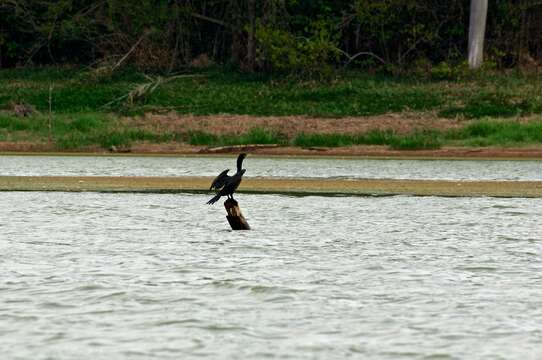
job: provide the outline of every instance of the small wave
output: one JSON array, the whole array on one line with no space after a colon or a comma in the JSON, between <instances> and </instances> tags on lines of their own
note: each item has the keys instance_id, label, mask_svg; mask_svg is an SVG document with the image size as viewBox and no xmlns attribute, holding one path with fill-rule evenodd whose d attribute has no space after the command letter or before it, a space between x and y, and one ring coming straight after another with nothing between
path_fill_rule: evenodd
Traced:
<instances>
[{"instance_id":1,"label":"small wave","mask_svg":"<svg viewBox=\"0 0 542 360\"><path fill-rule=\"evenodd\" d=\"M110 314L115 312L115 311L110 309L108 310L96 310L84 312L78 313L75 315L97 315Z\"/></svg>"},{"instance_id":2,"label":"small wave","mask_svg":"<svg viewBox=\"0 0 542 360\"><path fill-rule=\"evenodd\" d=\"M529 215L529 213L528 212L514 211L507 211L503 213L504 215L515 216L522 216Z\"/></svg>"},{"instance_id":3,"label":"small wave","mask_svg":"<svg viewBox=\"0 0 542 360\"><path fill-rule=\"evenodd\" d=\"M177 268L172 270L174 271L172 272L183 274L185 274L193 272L192 270L184 268Z\"/></svg>"},{"instance_id":4,"label":"small wave","mask_svg":"<svg viewBox=\"0 0 542 360\"><path fill-rule=\"evenodd\" d=\"M187 319L169 320L159 321L154 323L153 326L167 326L181 324L187 324L200 323L200 320L199 320L191 318Z\"/></svg>"},{"instance_id":5,"label":"small wave","mask_svg":"<svg viewBox=\"0 0 542 360\"><path fill-rule=\"evenodd\" d=\"M256 285L243 285L238 288L241 290L247 290L255 294L280 293L297 293L303 291L298 289L283 287L276 286Z\"/></svg>"},{"instance_id":6,"label":"small wave","mask_svg":"<svg viewBox=\"0 0 542 360\"><path fill-rule=\"evenodd\" d=\"M89 285L85 285L77 287L72 290L77 291L87 291L102 290L107 288L103 286L98 284L87 284Z\"/></svg>"},{"instance_id":7,"label":"small wave","mask_svg":"<svg viewBox=\"0 0 542 360\"><path fill-rule=\"evenodd\" d=\"M46 245L50 246L53 245L68 246L72 246L72 244L68 243L57 242L51 241L38 241L34 240L36 241L22 241L21 243L33 245Z\"/></svg>"},{"instance_id":8,"label":"small wave","mask_svg":"<svg viewBox=\"0 0 542 360\"><path fill-rule=\"evenodd\" d=\"M498 270L498 268L497 267L485 266L471 266L467 267L460 267L459 270L469 271L472 272L494 272Z\"/></svg>"},{"instance_id":9,"label":"small wave","mask_svg":"<svg viewBox=\"0 0 542 360\"><path fill-rule=\"evenodd\" d=\"M514 205L513 205L495 204L494 205L482 208L482 210L491 209L513 209L518 207Z\"/></svg>"},{"instance_id":10,"label":"small wave","mask_svg":"<svg viewBox=\"0 0 542 360\"><path fill-rule=\"evenodd\" d=\"M276 291L280 289L274 286L254 285L244 285L239 287L240 290L248 290L253 293L268 293Z\"/></svg>"},{"instance_id":11,"label":"small wave","mask_svg":"<svg viewBox=\"0 0 542 360\"><path fill-rule=\"evenodd\" d=\"M18 315L6 314L1 317L3 318L8 318L17 321L34 321L39 320L39 317L31 315Z\"/></svg>"},{"instance_id":12,"label":"small wave","mask_svg":"<svg viewBox=\"0 0 542 360\"><path fill-rule=\"evenodd\" d=\"M275 297L269 298L265 300L265 302L276 303L288 303L293 301L296 299L292 296L277 296Z\"/></svg>"},{"instance_id":13,"label":"small wave","mask_svg":"<svg viewBox=\"0 0 542 360\"><path fill-rule=\"evenodd\" d=\"M57 302L45 302L40 304L41 307L54 309L67 308L74 308L77 306L68 304L64 304Z\"/></svg>"},{"instance_id":14,"label":"small wave","mask_svg":"<svg viewBox=\"0 0 542 360\"><path fill-rule=\"evenodd\" d=\"M231 326L225 325L211 324L213 325L202 326L198 326L198 328L215 332L221 332L238 331L242 331L246 330L246 328L238 326Z\"/></svg>"},{"instance_id":15,"label":"small wave","mask_svg":"<svg viewBox=\"0 0 542 360\"><path fill-rule=\"evenodd\" d=\"M115 292L101 296L100 296L96 299L101 300L118 298L125 296L127 293L123 291L118 291L116 292Z\"/></svg>"},{"instance_id":16,"label":"small wave","mask_svg":"<svg viewBox=\"0 0 542 360\"><path fill-rule=\"evenodd\" d=\"M211 281L211 285L221 288L233 288L235 287L234 280L216 280L212 282Z\"/></svg>"},{"instance_id":17,"label":"small wave","mask_svg":"<svg viewBox=\"0 0 542 360\"><path fill-rule=\"evenodd\" d=\"M449 354L439 353L435 353L437 354L432 354L424 356L423 359L427 360L431 360L436 359L434 360L446 359L450 359L455 358L455 357Z\"/></svg>"}]
</instances>

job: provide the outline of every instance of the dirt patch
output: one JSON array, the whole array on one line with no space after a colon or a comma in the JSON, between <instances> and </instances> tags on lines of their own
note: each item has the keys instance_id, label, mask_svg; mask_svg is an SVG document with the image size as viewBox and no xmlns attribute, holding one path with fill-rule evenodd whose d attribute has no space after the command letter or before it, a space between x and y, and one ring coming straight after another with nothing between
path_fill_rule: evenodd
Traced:
<instances>
[{"instance_id":1,"label":"dirt patch","mask_svg":"<svg viewBox=\"0 0 542 360\"><path fill-rule=\"evenodd\" d=\"M55 150L54 146L47 144L48 143L22 141L18 142L8 141L0 141L0 152L49 152Z\"/></svg>"},{"instance_id":2,"label":"dirt patch","mask_svg":"<svg viewBox=\"0 0 542 360\"><path fill-rule=\"evenodd\" d=\"M122 121L125 125L132 126L152 131L167 131L179 133L186 133L192 131L202 131L216 135L243 134L254 128L260 128L272 130L290 139L301 133L309 134L314 133L331 133L354 134L365 133L372 130L392 130L400 134L409 133L418 129L434 129L445 130L462 126L465 122L458 119L440 118L433 114L390 114L366 117L326 118L316 118L304 116L266 117L259 117L244 115L223 115L203 116L183 115L173 112L166 114L147 114L143 116L132 118L123 118Z\"/></svg>"}]
</instances>

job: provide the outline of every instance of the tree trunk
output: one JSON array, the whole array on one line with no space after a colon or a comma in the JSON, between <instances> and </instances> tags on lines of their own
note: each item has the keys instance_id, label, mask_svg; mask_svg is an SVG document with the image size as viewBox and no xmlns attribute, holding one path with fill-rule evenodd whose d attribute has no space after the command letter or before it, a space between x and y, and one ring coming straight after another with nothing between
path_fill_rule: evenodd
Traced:
<instances>
[{"instance_id":1,"label":"tree trunk","mask_svg":"<svg viewBox=\"0 0 542 360\"><path fill-rule=\"evenodd\" d=\"M244 41L243 21L241 13L243 14L241 5L239 5L239 0L231 0L230 5L228 10L231 17L232 27L231 55L231 62L241 67L245 58L246 45Z\"/></svg>"},{"instance_id":2,"label":"tree trunk","mask_svg":"<svg viewBox=\"0 0 542 360\"><path fill-rule=\"evenodd\" d=\"M255 46L256 48L255 41L256 13L256 4L255 0L249 0L248 3L249 25L248 30L247 48L246 63L245 65L247 70L251 72L255 70L255 53L256 55Z\"/></svg>"},{"instance_id":3,"label":"tree trunk","mask_svg":"<svg viewBox=\"0 0 542 360\"><path fill-rule=\"evenodd\" d=\"M487 18L488 0L471 0L470 14L468 50L468 60L470 69L478 69L483 64L483 55L485 31Z\"/></svg>"},{"instance_id":4,"label":"tree trunk","mask_svg":"<svg viewBox=\"0 0 542 360\"><path fill-rule=\"evenodd\" d=\"M240 208L237 201L233 199L227 199L224 204L227 212L227 219L233 231L234 230L250 230L250 227L248 223L241 212Z\"/></svg>"}]
</instances>

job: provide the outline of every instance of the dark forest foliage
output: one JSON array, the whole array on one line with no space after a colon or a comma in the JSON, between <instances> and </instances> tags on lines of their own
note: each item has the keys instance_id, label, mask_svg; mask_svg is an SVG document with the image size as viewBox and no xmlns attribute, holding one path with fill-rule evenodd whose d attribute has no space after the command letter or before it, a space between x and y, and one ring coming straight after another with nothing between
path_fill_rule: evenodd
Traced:
<instances>
[{"instance_id":1,"label":"dark forest foliage","mask_svg":"<svg viewBox=\"0 0 542 360\"><path fill-rule=\"evenodd\" d=\"M188 66L206 66L212 63L231 65L246 71L274 71L324 75L333 69L347 66L352 67L400 69L441 67L445 73L449 67L464 61L467 49L469 0L349 0L141 0L135 1L111 0L0 0L0 67L51 64L117 65L130 63L142 70L166 73ZM486 44L487 58L498 67L512 67L522 63L535 64L542 61L542 1L538 0L490 0Z\"/></svg>"}]
</instances>

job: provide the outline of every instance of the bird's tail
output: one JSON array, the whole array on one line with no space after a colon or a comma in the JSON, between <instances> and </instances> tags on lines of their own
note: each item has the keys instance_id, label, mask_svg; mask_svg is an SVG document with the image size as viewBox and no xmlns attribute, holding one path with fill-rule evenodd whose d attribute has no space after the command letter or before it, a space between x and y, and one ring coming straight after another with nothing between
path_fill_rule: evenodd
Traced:
<instances>
[{"instance_id":1,"label":"bird's tail","mask_svg":"<svg viewBox=\"0 0 542 360\"><path fill-rule=\"evenodd\" d=\"M210 199L207 203L209 205L211 205L215 203L220 199L221 195L218 195L217 193L217 195Z\"/></svg>"}]
</instances>

